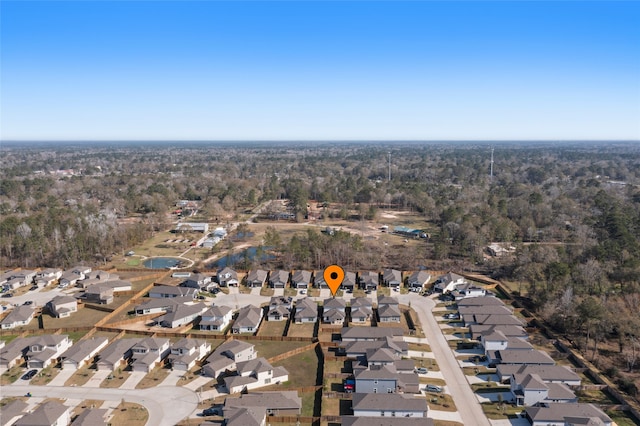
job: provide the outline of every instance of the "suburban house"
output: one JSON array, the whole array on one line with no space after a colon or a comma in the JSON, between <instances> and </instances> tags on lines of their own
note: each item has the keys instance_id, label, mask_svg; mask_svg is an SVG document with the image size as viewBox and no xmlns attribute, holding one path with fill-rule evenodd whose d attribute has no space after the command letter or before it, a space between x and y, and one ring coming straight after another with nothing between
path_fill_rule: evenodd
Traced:
<instances>
[{"instance_id":1,"label":"suburban house","mask_svg":"<svg viewBox=\"0 0 640 426\"><path fill-rule=\"evenodd\" d=\"M29 405L23 401L19 399L15 399L3 406L2 407L1 424L4 426L13 425L18 419L24 415Z\"/></svg>"},{"instance_id":2,"label":"suburban house","mask_svg":"<svg viewBox=\"0 0 640 426\"><path fill-rule=\"evenodd\" d=\"M398 270L392 269L383 269L383 281L384 285L389 287L398 288L402 285L403 280L402 279L402 272Z\"/></svg>"},{"instance_id":3,"label":"suburban house","mask_svg":"<svg viewBox=\"0 0 640 426\"><path fill-rule=\"evenodd\" d=\"M124 338L122 339L117 339L110 344L99 353L96 365L97 370L102 370L115 371L117 368L126 366L126 361L130 359L132 354L131 348L143 339L136 338Z\"/></svg>"},{"instance_id":4,"label":"suburban house","mask_svg":"<svg viewBox=\"0 0 640 426\"><path fill-rule=\"evenodd\" d=\"M11 329L29 324L34 316L35 310L30 306L21 305L12 309L9 313L0 323L1 329Z\"/></svg>"},{"instance_id":5,"label":"suburban house","mask_svg":"<svg viewBox=\"0 0 640 426\"><path fill-rule=\"evenodd\" d=\"M329 298L324 300L323 304L323 308L322 321L324 323L335 325L341 325L344 323L346 316L346 303L344 299L340 298Z\"/></svg>"},{"instance_id":6,"label":"suburban house","mask_svg":"<svg viewBox=\"0 0 640 426\"><path fill-rule=\"evenodd\" d=\"M355 387L356 391L360 393L419 393L419 376L413 372L398 372L394 364L390 365L374 365L367 368L362 368L354 369Z\"/></svg>"},{"instance_id":7,"label":"suburban house","mask_svg":"<svg viewBox=\"0 0 640 426\"><path fill-rule=\"evenodd\" d=\"M289 318L292 307L292 297L276 296L271 298L268 308L267 319L269 321L279 321L286 320Z\"/></svg>"},{"instance_id":8,"label":"suburban house","mask_svg":"<svg viewBox=\"0 0 640 426\"><path fill-rule=\"evenodd\" d=\"M352 395L352 404L354 417L412 417L423 418L427 417L427 412L428 408L425 398L417 398L408 395L396 394L362 393L359 392Z\"/></svg>"},{"instance_id":9,"label":"suburban house","mask_svg":"<svg viewBox=\"0 0 640 426\"><path fill-rule=\"evenodd\" d=\"M46 304L47 308L52 315L58 318L62 318L67 317L78 310L77 299L71 296L61 295L55 297Z\"/></svg>"},{"instance_id":10,"label":"suburban house","mask_svg":"<svg viewBox=\"0 0 640 426\"><path fill-rule=\"evenodd\" d=\"M437 279L434 283L434 291L442 293L447 293L451 292L455 290L457 286L465 284L466 282L465 278L459 275L452 272L448 273L437 278Z\"/></svg>"},{"instance_id":11,"label":"suburban house","mask_svg":"<svg viewBox=\"0 0 640 426\"><path fill-rule=\"evenodd\" d=\"M361 287L366 290L376 291L379 284L379 276L378 272L368 271L364 271L359 275Z\"/></svg>"},{"instance_id":12,"label":"suburban house","mask_svg":"<svg viewBox=\"0 0 640 426\"><path fill-rule=\"evenodd\" d=\"M237 316L232 326L232 333L236 334L245 333L256 333L261 322L263 314L262 308L251 305L247 305L242 307L239 311Z\"/></svg>"},{"instance_id":13,"label":"suburban house","mask_svg":"<svg viewBox=\"0 0 640 426\"><path fill-rule=\"evenodd\" d=\"M464 315L461 317L463 324L467 327L474 324L491 325L501 325L523 326L524 324L521 320L512 315L492 314L473 314L471 315Z\"/></svg>"},{"instance_id":14,"label":"suburban house","mask_svg":"<svg viewBox=\"0 0 640 426\"><path fill-rule=\"evenodd\" d=\"M240 408L261 408L265 409L268 415L281 416L293 416L301 414L302 400L298 395L298 391L280 391L278 392L254 392L241 395L237 397L226 397L223 410L224 418L229 418L228 413Z\"/></svg>"},{"instance_id":15,"label":"suburban house","mask_svg":"<svg viewBox=\"0 0 640 426\"><path fill-rule=\"evenodd\" d=\"M408 277L407 282L408 287L410 291L417 292L421 292L426 286L430 280L431 276L428 272L421 270L422 271L417 271L413 273Z\"/></svg>"},{"instance_id":16,"label":"suburban house","mask_svg":"<svg viewBox=\"0 0 640 426\"><path fill-rule=\"evenodd\" d=\"M408 354L408 344L401 340L394 340L390 337L387 337L381 340L363 341L348 341L342 342L339 346L340 352L345 354L348 359L356 359L365 364L367 363L367 357L371 352L369 351L385 348L394 355L395 359L398 359Z\"/></svg>"},{"instance_id":17,"label":"suburban house","mask_svg":"<svg viewBox=\"0 0 640 426\"><path fill-rule=\"evenodd\" d=\"M198 274L193 274L183 282L179 285L182 287L188 287L193 288L199 290L206 290L212 281L212 277L201 273L196 273Z\"/></svg>"},{"instance_id":18,"label":"suburban house","mask_svg":"<svg viewBox=\"0 0 640 426\"><path fill-rule=\"evenodd\" d=\"M62 276L62 270L58 269L51 268L47 268L36 273L34 281L37 286L41 288L45 287L54 283Z\"/></svg>"},{"instance_id":19,"label":"suburban house","mask_svg":"<svg viewBox=\"0 0 640 426\"><path fill-rule=\"evenodd\" d=\"M281 270L277 270L270 273L269 278L269 285L273 288L285 288L289 281L289 271Z\"/></svg>"},{"instance_id":20,"label":"suburban house","mask_svg":"<svg viewBox=\"0 0 640 426\"><path fill-rule=\"evenodd\" d=\"M229 267L226 267L217 273L217 278L218 282L221 287L238 286L239 282L237 272Z\"/></svg>"},{"instance_id":21,"label":"suburban house","mask_svg":"<svg viewBox=\"0 0 640 426\"><path fill-rule=\"evenodd\" d=\"M70 425L72 408L64 405L58 401L50 400L39 405L31 412L18 419L14 424L14 426L32 426L36 425L65 426Z\"/></svg>"},{"instance_id":22,"label":"suburban house","mask_svg":"<svg viewBox=\"0 0 640 426\"><path fill-rule=\"evenodd\" d=\"M302 270L297 270L292 274L291 283L291 287L299 289L307 289L311 281L311 275L312 275L310 271Z\"/></svg>"},{"instance_id":23,"label":"suburban house","mask_svg":"<svg viewBox=\"0 0 640 426\"><path fill-rule=\"evenodd\" d=\"M190 297L191 299L195 299L198 292L195 288L173 286L161 285L157 285L149 290L149 298L165 298L186 297Z\"/></svg>"},{"instance_id":24,"label":"suburban house","mask_svg":"<svg viewBox=\"0 0 640 426\"><path fill-rule=\"evenodd\" d=\"M113 288L99 284L95 284L90 286L85 289L83 296L84 300L89 303L104 304L109 304L113 302L114 298L113 294L114 294Z\"/></svg>"},{"instance_id":25,"label":"suburban house","mask_svg":"<svg viewBox=\"0 0 640 426\"><path fill-rule=\"evenodd\" d=\"M563 403L577 403L578 399L572 390L566 385L562 383L545 383L538 374L530 373L525 375L517 374L512 376L510 383L510 389L514 400L518 406L532 406L537 404L554 403L562 402Z\"/></svg>"},{"instance_id":26,"label":"suburban house","mask_svg":"<svg viewBox=\"0 0 640 426\"><path fill-rule=\"evenodd\" d=\"M224 422L225 426L266 426L266 409L263 407L242 407L238 408L231 408L226 411Z\"/></svg>"},{"instance_id":27,"label":"suburban house","mask_svg":"<svg viewBox=\"0 0 640 426\"><path fill-rule=\"evenodd\" d=\"M232 320L233 310L226 306L216 306L214 305L202 313L199 325L200 330L215 331L222 331L226 329Z\"/></svg>"},{"instance_id":28,"label":"suburban house","mask_svg":"<svg viewBox=\"0 0 640 426\"><path fill-rule=\"evenodd\" d=\"M9 369L10 368L21 363L24 355L27 351L32 343L36 341L37 337L25 337L23 338L17 338L8 343L0 349L0 367Z\"/></svg>"},{"instance_id":29,"label":"suburban house","mask_svg":"<svg viewBox=\"0 0 640 426\"><path fill-rule=\"evenodd\" d=\"M207 306L203 302L191 305L181 304L177 304L174 309L155 319L155 324L168 328L176 328L191 323L203 313L207 310Z\"/></svg>"},{"instance_id":30,"label":"suburban house","mask_svg":"<svg viewBox=\"0 0 640 426\"><path fill-rule=\"evenodd\" d=\"M482 305L462 306L458 306L458 310L461 316L470 315L480 314L489 315L513 315L513 309L504 304L498 305L491 304L489 305Z\"/></svg>"},{"instance_id":31,"label":"suburban house","mask_svg":"<svg viewBox=\"0 0 640 426\"><path fill-rule=\"evenodd\" d=\"M76 370L87 364L91 364L95 356L103 349L107 346L109 340L105 337L92 337L92 338L81 340L77 342L60 355L61 363L62 368Z\"/></svg>"},{"instance_id":32,"label":"suburban house","mask_svg":"<svg viewBox=\"0 0 640 426\"><path fill-rule=\"evenodd\" d=\"M578 386L582 383L579 375L567 367L558 365L525 365L503 364L496 365L496 373L501 383L509 383L514 375L520 375L535 374L541 378L545 383L562 383L568 386Z\"/></svg>"},{"instance_id":33,"label":"suburban house","mask_svg":"<svg viewBox=\"0 0 640 426\"><path fill-rule=\"evenodd\" d=\"M456 300L458 300L470 297L481 297L486 295L486 290L483 288L473 284L469 283L465 283L458 286L452 292Z\"/></svg>"},{"instance_id":34,"label":"suburban house","mask_svg":"<svg viewBox=\"0 0 640 426\"><path fill-rule=\"evenodd\" d=\"M211 349L211 344L203 340L197 339L183 338L171 345L169 358L169 362L174 370L187 371L194 367L197 361L205 357Z\"/></svg>"},{"instance_id":35,"label":"suburban house","mask_svg":"<svg viewBox=\"0 0 640 426\"><path fill-rule=\"evenodd\" d=\"M111 280L115 281L119 279L119 275L100 270L96 270L90 272L85 275L84 279L78 280L76 286L83 288L85 288L91 285Z\"/></svg>"},{"instance_id":36,"label":"suburban house","mask_svg":"<svg viewBox=\"0 0 640 426\"><path fill-rule=\"evenodd\" d=\"M434 426L434 421L432 418L406 417L386 417L384 418L377 418L376 426ZM372 426L371 417L346 416L341 416L341 426Z\"/></svg>"},{"instance_id":37,"label":"suburban house","mask_svg":"<svg viewBox=\"0 0 640 426\"><path fill-rule=\"evenodd\" d=\"M503 300L491 295L487 294L483 297L476 297L466 298L457 302L458 307L469 306L481 306L498 305L505 306Z\"/></svg>"},{"instance_id":38,"label":"suburban house","mask_svg":"<svg viewBox=\"0 0 640 426\"><path fill-rule=\"evenodd\" d=\"M249 287L260 287L264 286L265 282L267 281L268 271L263 270L259 269L250 270L246 278L246 285Z\"/></svg>"},{"instance_id":39,"label":"suburban house","mask_svg":"<svg viewBox=\"0 0 640 426\"><path fill-rule=\"evenodd\" d=\"M139 305L135 305L134 311L136 315L146 315L153 314L170 312L176 309L176 307L185 303L194 301L191 297L176 297L174 298L154 298L148 299Z\"/></svg>"},{"instance_id":40,"label":"suburban house","mask_svg":"<svg viewBox=\"0 0 640 426\"><path fill-rule=\"evenodd\" d=\"M357 277L356 273L347 271L345 271L345 275L343 280L341 284L341 288L345 290L352 291L357 288Z\"/></svg>"},{"instance_id":41,"label":"suburban house","mask_svg":"<svg viewBox=\"0 0 640 426\"><path fill-rule=\"evenodd\" d=\"M305 297L297 300L295 306L294 321L296 324L311 323L315 323L318 319L318 305L311 298Z\"/></svg>"},{"instance_id":42,"label":"suburban house","mask_svg":"<svg viewBox=\"0 0 640 426\"><path fill-rule=\"evenodd\" d=\"M577 425L587 425L610 426L614 425L612 419L599 408L593 404L587 403L550 403L541 406L533 407L528 407L525 409L526 417L532 426L554 426Z\"/></svg>"},{"instance_id":43,"label":"suburban house","mask_svg":"<svg viewBox=\"0 0 640 426\"><path fill-rule=\"evenodd\" d=\"M208 223L199 223L191 222L193 223L181 222L176 225L176 227L173 232L175 233L194 232L199 232L204 234L208 234L209 227Z\"/></svg>"},{"instance_id":44,"label":"suburban house","mask_svg":"<svg viewBox=\"0 0 640 426\"><path fill-rule=\"evenodd\" d=\"M542 365L555 365L555 362L546 352L534 349L530 350L506 349L507 350L489 351L486 353L489 361L489 365L495 364L495 365L499 364Z\"/></svg>"},{"instance_id":45,"label":"suburban house","mask_svg":"<svg viewBox=\"0 0 640 426\"><path fill-rule=\"evenodd\" d=\"M470 334L472 339L476 340L480 340L482 335L487 333L491 333L495 331L501 331L507 338L514 337L524 339L528 339L528 335L525 329L520 325L495 325L471 324L469 327Z\"/></svg>"},{"instance_id":46,"label":"suburban house","mask_svg":"<svg viewBox=\"0 0 640 426\"><path fill-rule=\"evenodd\" d=\"M341 341L369 341L384 340L388 337L401 339L403 334L403 329L399 327L343 327L341 331Z\"/></svg>"},{"instance_id":47,"label":"suburban house","mask_svg":"<svg viewBox=\"0 0 640 426\"><path fill-rule=\"evenodd\" d=\"M254 345L240 340L229 339L215 349L214 352L207 357L206 363L202 369L202 375L210 377L216 378L226 371L231 371L236 369L236 363L239 362L255 359L257 355Z\"/></svg>"},{"instance_id":48,"label":"suburban house","mask_svg":"<svg viewBox=\"0 0 640 426\"><path fill-rule=\"evenodd\" d=\"M379 321L382 323L400 323L401 319L401 312L399 306L398 299L394 297L387 296L383 296L378 298L378 309L377 307Z\"/></svg>"},{"instance_id":49,"label":"suburban house","mask_svg":"<svg viewBox=\"0 0 640 426\"><path fill-rule=\"evenodd\" d=\"M370 298L366 297L359 297L351 299L351 322L355 324L370 324L371 317L373 313L372 303Z\"/></svg>"},{"instance_id":50,"label":"suburban house","mask_svg":"<svg viewBox=\"0 0 640 426\"><path fill-rule=\"evenodd\" d=\"M26 286L31 285L37 272L34 271L17 269L17 270L8 271L0 276L0 283L4 291L9 291L14 290L18 288Z\"/></svg>"},{"instance_id":51,"label":"suburban house","mask_svg":"<svg viewBox=\"0 0 640 426\"><path fill-rule=\"evenodd\" d=\"M147 337L134 344L131 348L133 362L132 363L132 370L134 371L149 372L163 361L170 351L170 346L169 339L161 338Z\"/></svg>"},{"instance_id":52,"label":"suburban house","mask_svg":"<svg viewBox=\"0 0 640 426\"><path fill-rule=\"evenodd\" d=\"M111 417L109 410L105 409L91 408L87 408L82 411L74 420L71 424L71 426L107 426L108 424L107 420Z\"/></svg>"},{"instance_id":53,"label":"suburban house","mask_svg":"<svg viewBox=\"0 0 640 426\"><path fill-rule=\"evenodd\" d=\"M324 270L314 271L314 287L321 289L329 289L329 287L324 278Z\"/></svg>"},{"instance_id":54,"label":"suburban house","mask_svg":"<svg viewBox=\"0 0 640 426\"><path fill-rule=\"evenodd\" d=\"M225 386L229 393L237 393L248 390L283 382L288 380L288 371L283 367L274 367L264 358L258 358L250 360L236 363L236 375L227 376L224 379Z\"/></svg>"},{"instance_id":55,"label":"suburban house","mask_svg":"<svg viewBox=\"0 0 640 426\"><path fill-rule=\"evenodd\" d=\"M43 335L37 337L30 345L26 355L27 364L28 368L44 368L58 359L64 352L72 346L72 342L67 335Z\"/></svg>"}]
</instances>

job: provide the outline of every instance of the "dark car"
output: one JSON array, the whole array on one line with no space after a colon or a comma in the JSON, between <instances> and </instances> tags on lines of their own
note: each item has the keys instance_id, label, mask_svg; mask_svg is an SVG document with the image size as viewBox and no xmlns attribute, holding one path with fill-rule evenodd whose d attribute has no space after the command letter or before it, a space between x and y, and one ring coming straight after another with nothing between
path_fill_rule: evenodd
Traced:
<instances>
[{"instance_id":1,"label":"dark car","mask_svg":"<svg viewBox=\"0 0 640 426\"><path fill-rule=\"evenodd\" d=\"M25 305L32 305L33 303L33 301L29 300L26 301L22 304Z\"/></svg>"},{"instance_id":2,"label":"dark car","mask_svg":"<svg viewBox=\"0 0 640 426\"><path fill-rule=\"evenodd\" d=\"M37 370L36 369L32 369L26 373L20 378L23 380L30 380L37 374Z\"/></svg>"},{"instance_id":3,"label":"dark car","mask_svg":"<svg viewBox=\"0 0 640 426\"><path fill-rule=\"evenodd\" d=\"M202 415L205 416L212 416L221 415L220 409L215 407L211 407L204 410L203 409Z\"/></svg>"}]
</instances>

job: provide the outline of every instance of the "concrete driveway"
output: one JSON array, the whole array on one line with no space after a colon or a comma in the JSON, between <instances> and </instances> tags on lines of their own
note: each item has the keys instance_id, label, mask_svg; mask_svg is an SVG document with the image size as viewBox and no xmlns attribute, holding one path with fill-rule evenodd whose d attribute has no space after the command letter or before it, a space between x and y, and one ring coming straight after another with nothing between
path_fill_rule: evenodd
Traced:
<instances>
[{"instance_id":1,"label":"concrete driveway","mask_svg":"<svg viewBox=\"0 0 640 426\"><path fill-rule=\"evenodd\" d=\"M180 387L170 387L160 386L148 389L138 390L109 389L99 388L75 387L44 386L17 385L8 387L3 387L2 391L3 397L14 396L22 396L29 392L36 398L53 398L86 400L91 399L109 401L118 401L123 400L144 405L150 415L146 425L155 426L172 426L189 416L197 409L198 397L193 391Z\"/></svg>"},{"instance_id":2,"label":"concrete driveway","mask_svg":"<svg viewBox=\"0 0 640 426\"><path fill-rule=\"evenodd\" d=\"M147 373L145 372L133 371L130 376L120 387L120 389L135 389L136 385L145 377Z\"/></svg>"},{"instance_id":3,"label":"concrete driveway","mask_svg":"<svg viewBox=\"0 0 640 426\"><path fill-rule=\"evenodd\" d=\"M441 331L438 323L430 311L435 307L435 303L431 298L423 297L416 298L405 294L398 296L400 303L410 305L417 313L424 332L437 361L441 372L447 384L447 388L453 399L461 419L457 420L466 425L488 426L490 425L478 401L447 342Z\"/></svg>"},{"instance_id":4,"label":"concrete driveway","mask_svg":"<svg viewBox=\"0 0 640 426\"><path fill-rule=\"evenodd\" d=\"M83 387L95 388L99 388L101 383L111 374L114 372L107 370L97 370L93 375L87 382Z\"/></svg>"},{"instance_id":5,"label":"concrete driveway","mask_svg":"<svg viewBox=\"0 0 640 426\"><path fill-rule=\"evenodd\" d=\"M60 371L58 373L48 384L47 382L47 386L64 386L65 382L78 370L74 370L67 368L68 369L63 369Z\"/></svg>"}]
</instances>

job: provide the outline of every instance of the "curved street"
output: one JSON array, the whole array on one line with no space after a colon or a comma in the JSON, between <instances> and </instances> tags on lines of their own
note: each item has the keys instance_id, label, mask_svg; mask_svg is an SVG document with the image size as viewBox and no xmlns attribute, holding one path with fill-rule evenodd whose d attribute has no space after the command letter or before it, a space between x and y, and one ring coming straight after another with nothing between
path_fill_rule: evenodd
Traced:
<instances>
[{"instance_id":1,"label":"curved street","mask_svg":"<svg viewBox=\"0 0 640 426\"><path fill-rule=\"evenodd\" d=\"M435 302L431 298L418 296L414 294L405 294L397 297L401 303L409 305L416 311L426 337L446 383L447 389L451 395L464 425L491 426L455 357L442 333L438 324L431 312L435 306Z\"/></svg>"},{"instance_id":2,"label":"curved street","mask_svg":"<svg viewBox=\"0 0 640 426\"><path fill-rule=\"evenodd\" d=\"M111 401L118 401L123 400L143 405L150 415L146 425L153 425L172 426L191 415L197 409L198 397L196 393L184 387L161 386L148 389L136 390L77 387L20 385L3 386L2 391L3 397L12 396L24 396L30 391L33 397L48 398L75 399L83 400L88 399Z\"/></svg>"}]
</instances>

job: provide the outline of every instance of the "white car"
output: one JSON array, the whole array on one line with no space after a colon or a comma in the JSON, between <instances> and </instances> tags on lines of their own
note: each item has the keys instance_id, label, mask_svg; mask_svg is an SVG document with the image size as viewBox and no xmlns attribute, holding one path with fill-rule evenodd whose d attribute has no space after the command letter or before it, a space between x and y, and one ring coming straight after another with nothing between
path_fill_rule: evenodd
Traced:
<instances>
[{"instance_id":1,"label":"white car","mask_svg":"<svg viewBox=\"0 0 640 426\"><path fill-rule=\"evenodd\" d=\"M301 289L300 292L300 294L307 294L307 290L305 289Z\"/></svg>"}]
</instances>

